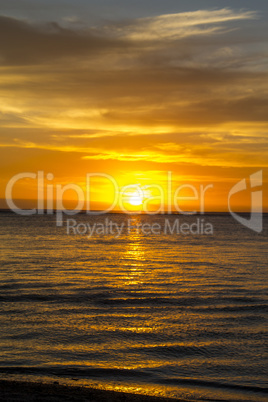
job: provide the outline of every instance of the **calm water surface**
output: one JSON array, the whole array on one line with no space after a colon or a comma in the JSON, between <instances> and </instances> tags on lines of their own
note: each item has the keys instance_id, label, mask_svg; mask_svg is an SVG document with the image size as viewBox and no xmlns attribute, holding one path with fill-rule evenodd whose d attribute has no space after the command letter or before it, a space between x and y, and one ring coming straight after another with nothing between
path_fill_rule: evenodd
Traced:
<instances>
[{"instance_id":1,"label":"calm water surface","mask_svg":"<svg viewBox=\"0 0 268 402\"><path fill-rule=\"evenodd\" d=\"M1 345L0 374L5 378L57 379L62 382L92 385L103 388L197 399L201 398L261 401L267 400L267 331L267 216L264 217L264 233L257 234L242 226L227 215L207 216L204 220L214 226L214 235L188 235L165 233L148 235L136 230L125 230L117 239L110 233L91 236L66 234L66 226L57 229L54 216L39 216L23 217L8 213L0 213L1 260L0 287L0 341ZM108 218L118 224L128 224L157 223L164 228L166 218L172 224L179 216L141 216L131 217L112 213ZM74 218L84 224L104 223L107 217L94 217L80 215ZM182 217L179 221L188 223L195 222L197 217Z\"/></svg>"}]
</instances>

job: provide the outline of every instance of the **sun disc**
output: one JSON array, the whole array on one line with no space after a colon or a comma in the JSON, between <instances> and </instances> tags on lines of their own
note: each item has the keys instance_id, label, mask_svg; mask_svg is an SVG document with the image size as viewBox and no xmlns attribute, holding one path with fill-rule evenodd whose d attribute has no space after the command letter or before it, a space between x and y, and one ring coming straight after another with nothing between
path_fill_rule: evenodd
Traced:
<instances>
[{"instance_id":1,"label":"sun disc","mask_svg":"<svg viewBox=\"0 0 268 402\"><path fill-rule=\"evenodd\" d=\"M130 197L129 202L131 205L136 206L141 205L143 201L141 197L138 195L134 195Z\"/></svg>"}]
</instances>

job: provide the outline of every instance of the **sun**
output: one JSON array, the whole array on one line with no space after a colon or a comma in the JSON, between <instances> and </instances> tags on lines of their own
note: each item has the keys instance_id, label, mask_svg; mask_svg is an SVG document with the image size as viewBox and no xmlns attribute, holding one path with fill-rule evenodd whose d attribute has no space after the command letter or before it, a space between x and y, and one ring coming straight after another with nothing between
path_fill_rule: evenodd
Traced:
<instances>
[{"instance_id":1,"label":"sun","mask_svg":"<svg viewBox=\"0 0 268 402\"><path fill-rule=\"evenodd\" d=\"M134 205L132 206L137 206L142 205L143 201L143 199L139 193L133 193L129 198L129 204Z\"/></svg>"}]
</instances>

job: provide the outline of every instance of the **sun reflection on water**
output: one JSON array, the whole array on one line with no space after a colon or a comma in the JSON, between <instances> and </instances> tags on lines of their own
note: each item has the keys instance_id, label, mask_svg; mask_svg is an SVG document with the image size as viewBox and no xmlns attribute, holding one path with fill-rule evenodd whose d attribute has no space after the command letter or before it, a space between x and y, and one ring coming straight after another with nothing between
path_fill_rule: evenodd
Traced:
<instances>
[{"instance_id":1,"label":"sun reflection on water","mask_svg":"<svg viewBox=\"0 0 268 402\"><path fill-rule=\"evenodd\" d=\"M122 256L123 264L126 268L126 274L125 279L128 285L137 285L143 283L142 277L144 276L145 268L145 246L140 232L134 228L139 225L142 219L138 216L136 216L131 218L131 225L132 229L129 231L128 240L129 240Z\"/></svg>"}]
</instances>

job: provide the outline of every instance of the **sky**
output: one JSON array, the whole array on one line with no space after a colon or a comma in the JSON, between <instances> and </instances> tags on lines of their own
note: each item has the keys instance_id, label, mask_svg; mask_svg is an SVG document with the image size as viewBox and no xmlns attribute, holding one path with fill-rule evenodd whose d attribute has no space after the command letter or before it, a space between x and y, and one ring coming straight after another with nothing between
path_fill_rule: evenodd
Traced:
<instances>
[{"instance_id":1,"label":"sky","mask_svg":"<svg viewBox=\"0 0 268 402\"><path fill-rule=\"evenodd\" d=\"M173 188L186 184L196 186L213 184L214 188L207 200L206 211L226 211L229 190L239 181L258 171L263 170L264 186L264 207L268 211L267 183L268 179L267 158L268 81L267 77L268 55L268 1L199 1L147 0L49 1L0 0L0 50L0 163L1 167L0 190L0 207L5 207L5 188L10 179L18 173L43 171L54 175L53 185L75 183L85 189L86 173L105 173L115 178L120 187L136 183L142 188L154 184L166 187L167 172L172 172ZM14 188L13 196L21 208L27 208L35 202L37 192L35 180L25 179L18 182ZM104 208L114 197L111 183L96 176L91 195L93 209ZM246 192L234 199L234 209L250 210L250 193ZM74 195L70 191L65 193L66 205L71 207L76 203ZM193 206L189 200L184 202L186 210Z\"/></svg>"}]
</instances>

